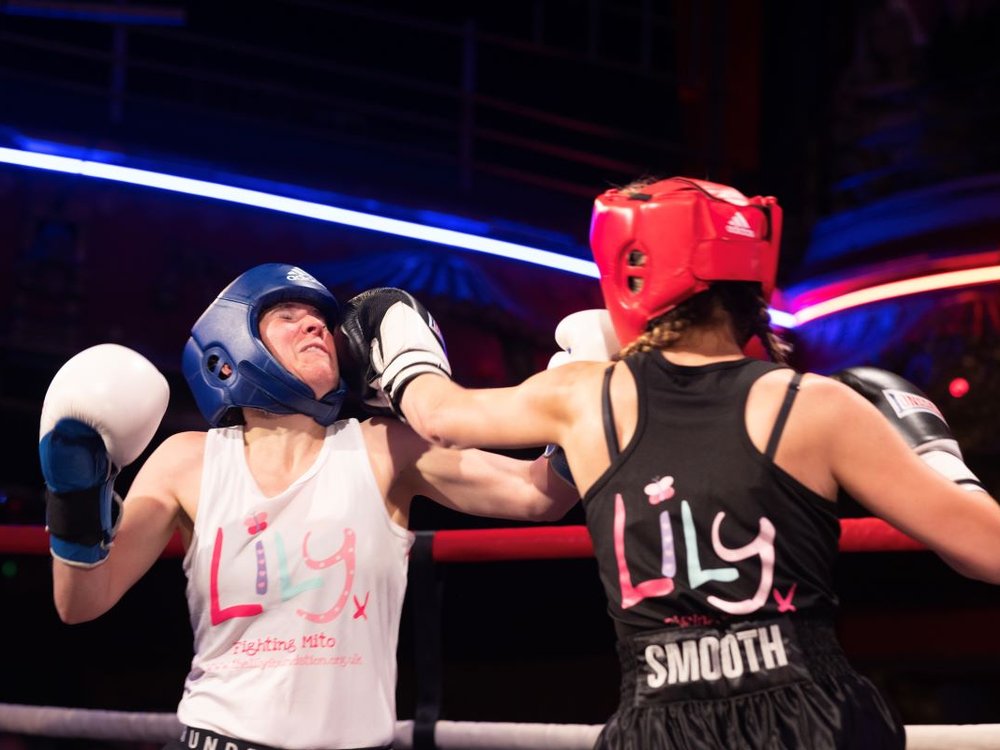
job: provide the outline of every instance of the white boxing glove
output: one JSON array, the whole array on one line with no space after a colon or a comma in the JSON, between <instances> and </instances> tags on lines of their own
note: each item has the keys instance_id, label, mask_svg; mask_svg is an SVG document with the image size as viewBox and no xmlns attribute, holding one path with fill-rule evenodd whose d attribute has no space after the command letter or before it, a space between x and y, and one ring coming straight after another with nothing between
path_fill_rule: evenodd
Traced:
<instances>
[{"instance_id":1,"label":"white boxing glove","mask_svg":"<svg viewBox=\"0 0 1000 750\"><path fill-rule=\"evenodd\" d=\"M575 361L608 361L621 349L608 312L602 308L578 311L567 316L560 321L555 330L555 339L560 348L550 359L547 370ZM546 447L544 455L549 459L550 465L557 474L571 485L576 487L562 447L553 444Z\"/></svg>"},{"instance_id":2,"label":"white boxing glove","mask_svg":"<svg viewBox=\"0 0 1000 750\"><path fill-rule=\"evenodd\" d=\"M578 311L563 318L557 326L555 332L555 340L562 351L556 353L550 361L549 368L571 361L608 361L621 349L608 311L602 308Z\"/></svg>"},{"instance_id":3,"label":"white boxing glove","mask_svg":"<svg viewBox=\"0 0 1000 750\"><path fill-rule=\"evenodd\" d=\"M117 527L120 500L112 487L119 470L134 461L146 448L159 426L169 401L169 386L162 374L145 357L126 347L114 344L102 344L84 350L67 361L53 377L44 400L40 422L39 451L41 467L46 484L46 521L53 555L72 565L91 567L105 560Z\"/></svg>"}]
</instances>

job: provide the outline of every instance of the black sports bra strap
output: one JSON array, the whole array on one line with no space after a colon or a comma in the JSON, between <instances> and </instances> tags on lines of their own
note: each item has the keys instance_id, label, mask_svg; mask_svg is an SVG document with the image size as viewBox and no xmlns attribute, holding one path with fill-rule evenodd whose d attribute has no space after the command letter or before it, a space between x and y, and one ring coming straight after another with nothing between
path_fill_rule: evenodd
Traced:
<instances>
[{"instance_id":1,"label":"black sports bra strap","mask_svg":"<svg viewBox=\"0 0 1000 750\"><path fill-rule=\"evenodd\" d=\"M773 460L786 422L792 406L799 390L802 377L802 373L795 373L788 386L785 397L775 422L766 448L765 455L767 458Z\"/></svg>"},{"instance_id":2,"label":"black sports bra strap","mask_svg":"<svg viewBox=\"0 0 1000 750\"><path fill-rule=\"evenodd\" d=\"M613 461L618 457L620 453L614 421L613 407L610 396L610 382L614 367L614 363L605 370L602 387L602 410L604 430L610 459Z\"/></svg>"}]
</instances>

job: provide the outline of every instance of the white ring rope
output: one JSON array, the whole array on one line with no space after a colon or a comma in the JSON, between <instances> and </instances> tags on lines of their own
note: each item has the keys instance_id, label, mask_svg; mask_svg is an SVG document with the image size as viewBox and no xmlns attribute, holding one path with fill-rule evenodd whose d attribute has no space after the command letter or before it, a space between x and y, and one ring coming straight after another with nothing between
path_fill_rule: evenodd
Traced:
<instances>
[{"instance_id":1,"label":"white ring rope","mask_svg":"<svg viewBox=\"0 0 1000 750\"><path fill-rule=\"evenodd\" d=\"M0 731L35 736L64 737L91 739L165 742L180 736L181 726L175 714L161 713L138 713L104 710L0 704Z\"/></svg>"},{"instance_id":2,"label":"white ring rope","mask_svg":"<svg viewBox=\"0 0 1000 750\"><path fill-rule=\"evenodd\" d=\"M179 737L181 726L174 714L130 712L6 704L0 703L0 733L92 739L163 742ZM435 725L435 742L443 750L590 750L601 729L601 725L439 721ZM1000 724L974 724L970 725L907 725L907 750L997 750L1000 746ZM395 750L412 750L413 721L401 721L396 724L394 746Z\"/></svg>"}]
</instances>

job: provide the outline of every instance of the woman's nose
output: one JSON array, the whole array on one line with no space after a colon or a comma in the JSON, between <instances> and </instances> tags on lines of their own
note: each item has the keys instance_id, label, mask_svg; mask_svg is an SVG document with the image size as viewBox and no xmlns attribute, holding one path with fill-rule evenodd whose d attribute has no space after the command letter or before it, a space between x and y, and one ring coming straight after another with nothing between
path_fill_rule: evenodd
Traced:
<instances>
[{"instance_id":1,"label":"woman's nose","mask_svg":"<svg viewBox=\"0 0 1000 750\"><path fill-rule=\"evenodd\" d=\"M309 333L322 332L326 327L325 321L317 317L309 315L303 318L304 330Z\"/></svg>"}]
</instances>

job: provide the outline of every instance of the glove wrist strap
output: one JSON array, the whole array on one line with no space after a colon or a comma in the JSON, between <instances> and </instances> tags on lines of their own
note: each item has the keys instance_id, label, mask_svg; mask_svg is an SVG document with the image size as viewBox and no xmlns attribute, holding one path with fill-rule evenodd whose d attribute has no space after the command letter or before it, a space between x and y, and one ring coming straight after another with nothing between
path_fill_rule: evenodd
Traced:
<instances>
[{"instance_id":1,"label":"glove wrist strap","mask_svg":"<svg viewBox=\"0 0 1000 750\"><path fill-rule=\"evenodd\" d=\"M920 453L920 458L932 468L940 474L966 489L972 491L987 491L982 483L963 461L952 453L945 450L932 450Z\"/></svg>"},{"instance_id":2,"label":"glove wrist strap","mask_svg":"<svg viewBox=\"0 0 1000 750\"><path fill-rule=\"evenodd\" d=\"M109 481L93 487L77 491L53 492L47 488L45 492L46 508L46 527L49 533L65 542L87 546L98 545L109 545L116 532L121 515L122 500L114 491L113 484Z\"/></svg>"},{"instance_id":3,"label":"glove wrist strap","mask_svg":"<svg viewBox=\"0 0 1000 750\"><path fill-rule=\"evenodd\" d=\"M49 533L65 541L85 545L92 545L100 543L104 536L100 515L101 498L103 485L81 490L55 493L47 489L45 493L46 509L46 525Z\"/></svg>"}]
</instances>

